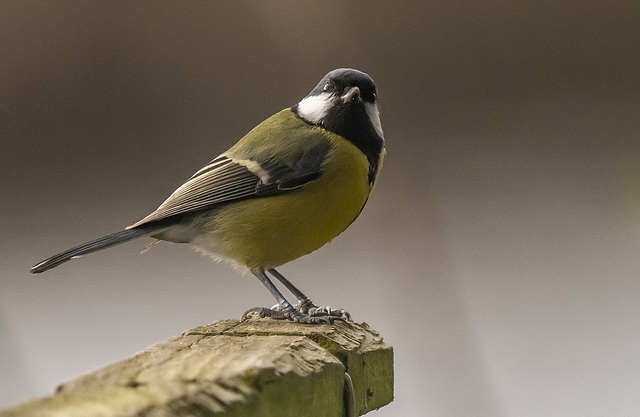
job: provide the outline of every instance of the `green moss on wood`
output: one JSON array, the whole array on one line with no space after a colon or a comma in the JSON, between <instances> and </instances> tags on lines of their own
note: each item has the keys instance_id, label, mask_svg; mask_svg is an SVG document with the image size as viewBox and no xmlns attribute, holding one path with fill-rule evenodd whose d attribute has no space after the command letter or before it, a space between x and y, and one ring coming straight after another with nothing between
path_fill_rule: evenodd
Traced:
<instances>
[{"instance_id":1,"label":"green moss on wood","mask_svg":"<svg viewBox=\"0 0 640 417\"><path fill-rule=\"evenodd\" d=\"M54 395L26 403L0 412L0 417L45 416L85 417L98 416L237 416L342 416L344 373L348 372L353 381L356 414L360 415L389 403L393 398L393 350L382 342L382 338L366 324L342 323L314 326L263 319L252 319L247 321L226 320L195 328L180 336L154 346L139 354L59 386Z\"/></svg>"}]
</instances>

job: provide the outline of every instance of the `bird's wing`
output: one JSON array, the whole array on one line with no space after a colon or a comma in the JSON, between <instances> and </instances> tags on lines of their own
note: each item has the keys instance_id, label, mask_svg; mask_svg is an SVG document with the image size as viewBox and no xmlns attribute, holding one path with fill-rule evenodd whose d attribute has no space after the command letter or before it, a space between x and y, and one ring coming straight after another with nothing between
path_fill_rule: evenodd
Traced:
<instances>
[{"instance_id":1,"label":"bird's wing","mask_svg":"<svg viewBox=\"0 0 640 417\"><path fill-rule=\"evenodd\" d=\"M286 163L274 162L274 158L262 155L247 159L239 159L227 154L222 154L197 172L178 189L152 213L127 228L131 229L146 223L163 219L176 215L203 210L222 203L245 198L266 197L297 189L322 176L322 163L328 150L325 146L317 146L299 157Z\"/></svg>"}]
</instances>

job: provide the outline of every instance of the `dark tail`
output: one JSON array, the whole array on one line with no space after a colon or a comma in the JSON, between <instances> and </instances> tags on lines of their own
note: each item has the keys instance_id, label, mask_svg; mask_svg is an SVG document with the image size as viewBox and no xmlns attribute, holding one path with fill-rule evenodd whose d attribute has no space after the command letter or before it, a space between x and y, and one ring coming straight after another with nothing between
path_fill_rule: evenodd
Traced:
<instances>
[{"instance_id":1,"label":"dark tail","mask_svg":"<svg viewBox=\"0 0 640 417\"><path fill-rule=\"evenodd\" d=\"M132 229L119 231L72 248L49 258L39 263L31 268L30 272L34 274L41 273L55 267L76 257L86 254L92 253L106 248L111 247L148 234L152 229L141 227Z\"/></svg>"}]
</instances>

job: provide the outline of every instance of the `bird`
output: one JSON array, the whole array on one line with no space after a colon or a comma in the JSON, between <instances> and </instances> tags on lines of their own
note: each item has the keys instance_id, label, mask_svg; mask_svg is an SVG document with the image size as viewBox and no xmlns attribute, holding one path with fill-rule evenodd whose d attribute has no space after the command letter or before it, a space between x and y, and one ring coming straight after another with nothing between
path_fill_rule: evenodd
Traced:
<instances>
[{"instance_id":1,"label":"bird","mask_svg":"<svg viewBox=\"0 0 640 417\"><path fill-rule=\"evenodd\" d=\"M276 306L249 309L242 318L253 312L260 316L309 324L333 323L334 319L346 320L351 318L346 310L318 306L275 269L280 266L320 248L340 234L358 217L366 203L378 177L386 151L385 142L378 109L378 93L374 81L367 73L351 68L338 68L327 73L307 96L291 107L279 111L252 129L233 146L200 169L170 195L155 211L124 229L77 246L46 259L31 268L33 274L41 273L77 257L143 237L177 243L186 243L219 259L224 260L251 272L277 300ZM278 280L299 302L295 305L291 304L274 284L269 275Z\"/></svg>"}]
</instances>

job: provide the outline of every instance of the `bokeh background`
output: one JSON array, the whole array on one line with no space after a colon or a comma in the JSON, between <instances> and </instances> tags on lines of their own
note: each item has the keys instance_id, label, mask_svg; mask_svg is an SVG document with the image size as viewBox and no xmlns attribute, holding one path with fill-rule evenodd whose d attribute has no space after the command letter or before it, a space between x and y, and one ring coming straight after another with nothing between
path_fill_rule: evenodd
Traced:
<instances>
[{"instance_id":1,"label":"bokeh background","mask_svg":"<svg viewBox=\"0 0 640 417\"><path fill-rule=\"evenodd\" d=\"M638 416L640 402L640 1L364 1L130 2L6 0L0 3L0 392L0 408L52 392L56 384L135 353L197 325L239 316L249 307L274 303L260 283L179 245L163 243L140 255L148 242L138 241L71 262L40 276L28 275L29 266L65 248L119 229L146 215L196 170L223 151L264 118L302 98L328 70L352 66L369 73L378 83L388 154L377 188L360 218L330 245L281 269L317 302L348 308L356 320L369 322L395 348L396 400L372 416Z\"/></svg>"}]
</instances>

